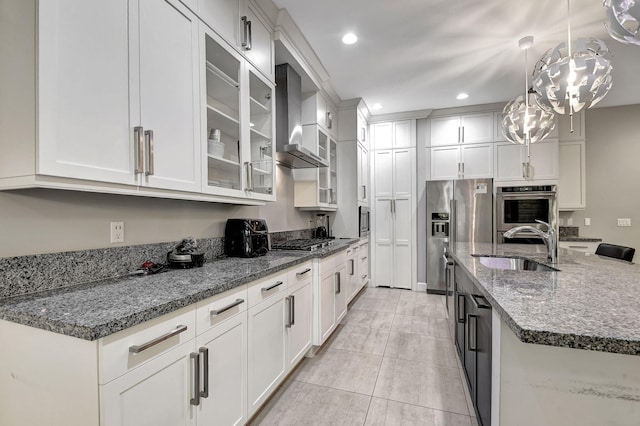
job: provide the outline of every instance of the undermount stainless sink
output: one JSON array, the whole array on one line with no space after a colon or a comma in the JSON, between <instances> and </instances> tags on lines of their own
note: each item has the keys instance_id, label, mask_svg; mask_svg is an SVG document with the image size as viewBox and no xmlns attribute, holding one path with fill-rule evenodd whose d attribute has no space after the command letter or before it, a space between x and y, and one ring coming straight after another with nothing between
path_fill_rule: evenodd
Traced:
<instances>
[{"instance_id":1,"label":"undermount stainless sink","mask_svg":"<svg viewBox=\"0 0 640 426\"><path fill-rule=\"evenodd\" d=\"M559 271L558 269L551 267L527 258L515 256L500 256L476 254L472 254L472 256L478 258L481 264L489 268L506 270L529 271L548 272Z\"/></svg>"}]
</instances>

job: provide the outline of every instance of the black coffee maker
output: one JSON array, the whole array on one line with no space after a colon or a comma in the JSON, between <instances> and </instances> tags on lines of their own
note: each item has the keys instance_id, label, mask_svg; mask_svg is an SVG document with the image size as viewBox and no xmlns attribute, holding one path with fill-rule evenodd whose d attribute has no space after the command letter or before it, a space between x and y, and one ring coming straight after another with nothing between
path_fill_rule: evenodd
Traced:
<instances>
[{"instance_id":1,"label":"black coffee maker","mask_svg":"<svg viewBox=\"0 0 640 426\"><path fill-rule=\"evenodd\" d=\"M253 257L265 255L270 249L270 238L266 221L262 219L228 219L226 223L225 232L225 255L232 257Z\"/></svg>"},{"instance_id":2,"label":"black coffee maker","mask_svg":"<svg viewBox=\"0 0 640 426\"><path fill-rule=\"evenodd\" d=\"M316 222L316 226L313 237L316 238L329 238L329 216L325 214L317 214Z\"/></svg>"}]
</instances>

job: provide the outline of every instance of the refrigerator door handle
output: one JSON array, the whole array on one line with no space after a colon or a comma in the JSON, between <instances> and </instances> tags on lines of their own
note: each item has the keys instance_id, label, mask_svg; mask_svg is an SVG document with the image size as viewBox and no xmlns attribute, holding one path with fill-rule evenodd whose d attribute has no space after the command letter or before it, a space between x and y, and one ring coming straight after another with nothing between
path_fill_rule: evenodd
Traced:
<instances>
[{"instance_id":1,"label":"refrigerator door handle","mask_svg":"<svg viewBox=\"0 0 640 426\"><path fill-rule=\"evenodd\" d=\"M457 207L457 203L455 199L451 199L450 202L450 223L449 227L450 227L449 239L450 243L455 243L457 240L457 230L456 223Z\"/></svg>"}]
</instances>

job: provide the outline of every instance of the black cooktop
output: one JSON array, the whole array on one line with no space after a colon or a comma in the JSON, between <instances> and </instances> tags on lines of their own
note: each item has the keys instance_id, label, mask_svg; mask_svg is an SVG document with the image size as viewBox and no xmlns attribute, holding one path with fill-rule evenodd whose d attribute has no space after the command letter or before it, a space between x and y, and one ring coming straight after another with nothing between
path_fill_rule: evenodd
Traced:
<instances>
[{"instance_id":1,"label":"black cooktop","mask_svg":"<svg viewBox=\"0 0 640 426\"><path fill-rule=\"evenodd\" d=\"M287 240L275 243L272 243L271 248L275 250L294 250L313 251L324 247L332 244L336 241L332 238L314 238L312 239L299 239Z\"/></svg>"}]
</instances>

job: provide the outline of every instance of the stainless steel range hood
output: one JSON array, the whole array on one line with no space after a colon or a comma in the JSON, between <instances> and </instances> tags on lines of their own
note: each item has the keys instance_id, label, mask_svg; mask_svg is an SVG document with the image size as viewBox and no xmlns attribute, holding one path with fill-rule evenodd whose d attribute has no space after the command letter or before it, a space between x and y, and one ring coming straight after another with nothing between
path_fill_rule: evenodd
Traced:
<instances>
[{"instance_id":1,"label":"stainless steel range hood","mask_svg":"<svg viewBox=\"0 0 640 426\"><path fill-rule=\"evenodd\" d=\"M291 168L306 168L329 167L328 163L323 159L302 145L302 105L301 78L289 64L276 65L276 159L279 164Z\"/></svg>"}]
</instances>

